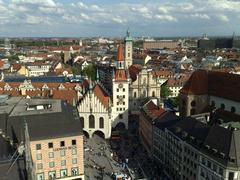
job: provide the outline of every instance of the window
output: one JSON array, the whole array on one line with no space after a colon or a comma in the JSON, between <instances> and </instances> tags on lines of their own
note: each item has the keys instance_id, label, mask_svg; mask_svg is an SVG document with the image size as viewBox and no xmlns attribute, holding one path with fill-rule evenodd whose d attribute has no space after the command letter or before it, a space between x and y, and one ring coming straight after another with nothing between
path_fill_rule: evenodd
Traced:
<instances>
[{"instance_id":1,"label":"window","mask_svg":"<svg viewBox=\"0 0 240 180\"><path fill-rule=\"evenodd\" d=\"M194 100L191 102L191 106L194 107L196 106L196 102Z\"/></svg>"},{"instance_id":2,"label":"window","mask_svg":"<svg viewBox=\"0 0 240 180\"><path fill-rule=\"evenodd\" d=\"M125 88L123 88L123 92L125 92Z\"/></svg>"},{"instance_id":3,"label":"window","mask_svg":"<svg viewBox=\"0 0 240 180\"><path fill-rule=\"evenodd\" d=\"M65 142L63 141L60 142L60 147L64 147L65 146Z\"/></svg>"},{"instance_id":4,"label":"window","mask_svg":"<svg viewBox=\"0 0 240 180\"><path fill-rule=\"evenodd\" d=\"M36 150L41 150L41 144L36 144Z\"/></svg>"},{"instance_id":5,"label":"window","mask_svg":"<svg viewBox=\"0 0 240 180\"><path fill-rule=\"evenodd\" d=\"M128 57L130 57L130 53L128 53Z\"/></svg>"},{"instance_id":6,"label":"window","mask_svg":"<svg viewBox=\"0 0 240 180\"><path fill-rule=\"evenodd\" d=\"M221 109L224 110L225 108L225 104L221 104Z\"/></svg>"},{"instance_id":7,"label":"window","mask_svg":"<svg viewBox=\"0 0 240 180\"><path fill-rule=\"evenodd\" d=\"M72 160L72 164L77 164L77 158L73 158Z\"/></svg>"},{"instance_id":8,"label":"window","mask_svg":"<svg viewBox=\"0 0 240 180\"><path fill-rule=\"evenodd\" d=\"M117 92L119 92L119 89L117 87Z\"/></svg>"},{"instance_id":9,"label":"window","mask_svg":"<svg viewBox=\"0 0 240 180\"><path fill-rule=\"evenodd\" d=\"M155 97L155 91L152 91L152 97Z\"/></svg>"},{"instance_id":10,"label":"window","mask_svg":"<svg viewBox=\"0 0 240 180\"><path fill-rule=\"evenodd\" d=\"M125 102L123 102L123 105L125 105Z\"/></svg>"},{"instance_id":11,"label":"window","mask_svg":"<svg viewBox=\"0 0 240 180\"><path fill-rule=\"evenodd\" d=\"M48 146L49 150L51 148L53 148L53 143L51 141L49 144L48 142Z\"/></svg>"},{"instance_id":12,"label":"window","mask_svg":"<svg viewBox=\"0 0 240 180\"><path fill-rule=\"evenodd\" d=\"M123 119L123 114L119 114L119 119Z\"/></svg>"},{"instance_id":13,"label":"window","mask_svg":"<svg viewBox=\"0 0 240 180\"><path fill-rule=\"evenodd\" d=\"M213 164L213 171L216 172L217 172L217 168L216 164Z\"/></svg>"},{"instance_id":14,"label":"window","mask_svg":"<svg viewBox=\"0 0 240 180\"><path fill-rule=\"evenodd\" d=\"M135 91L134 93L134 98L136 98L137 97L137 93Z\"/></svg>"},{"instance_id":15,"label":"window","mask_svg":"<svg viewBox=\"0 0 240 180\"><path fill-rule=\"evenodd\" d=\"M235 107L231 107L231 112L233 113L237 112L236 111Z\"/></svg>"},{"instance_id":16,"label":"window","mask_svg":"<svg viewBox=\"0 0 240 180\"><path fill-rule=\"evenodd\" d=\"M38 173L37 176L37 180L44 180L44 173Z\"/></svg>"},{"instance_id":17,"label":"window","mask_svg":"<svg viewBox=\"0 0 240 180\"><path fill-rule=\"evenodd\" d=\"M49 152L49 154L48 152L49 158L54 158L54 153L53 152Z\"/></svg>"},{"instance_id":18,"label":"window","mask_svg":"<svg viewBox=\"0 0 240 180\"><path fill-rule=\"evenodd\" d=\"M66 160L61 160L61 166L65 166L66 164Z\"/></svg>"},{"instance_id":19,"label":"window","mask_svg":"<svg viewBox=\"0 0 240 180\"><path fill-rule=\"evenodd\" d=\"M89 118L89 128L95 128L95 119L93 115L90 115Z\"/></svg>"},{"instance_id":20,"label":"window","mask_svg":"<svg viewBox=\"0 0 240 180\"><path fill-rule=\"evenodd\" d=\"M84 127L84 117L80 117L80 122L82 126L83 129Z\"/></svg>"},{"instance_id":21,"label":"window","mask_svg":"<svg viewBox=\"0 0 240 180\"><path fill-rule=\"evenodd\" d=\"M209 161L207 161L207 165L210 169L211 167L211 162Z\"/></svg>"},{"instance_id":22,"label":"window","mask_svg":"<svg viewBox=\"0 0 240 180\"><path fill-rule=\"evenodd\" d=\"M74 148L72 150L72 155L76 155L77 154L77 150L78 149Z\"/></svg>"},{"instance_id":23,"label":"window","mask_svg":"<svg viewBox=\"0 0 240 180\"><path fill-rule=\"evenodd\" d=\"M215 107L215 101L211 101L211 107Z\"/></svg>"},{"instance_id":24,"label":"window","mask_svg":"<svg viewBox=\"0 0 240 180\"><path fill-rule=\"evenodd\" d=\"M78 175L78 168L73 168L71 169L72 175Z\"/></svg>"},{"instance_id":25,"label":"window","mask_svg":"<svg viewBox=\"0 0 240 180\"><path fill-rule=\"evenodd\" d=\"M42 158L42 154L39 153L37 154L36 155L37 160L41 160Z\"/></svg>"},{"instance_id":26,"label":"window","mask_svg":"<svg viewBox=\"0 0 240 180\"><path fill-rule=\"evenodd\" d=\"M105 118L101 117L99 119L99 128L104 128L104 119Z\"/></svg>"},{"instance_id":27,"label":"window","mask_svg":"<svg viewBox=\"0 0 240 180\"><path fill-rule=\"evenodd\" d=\"M43 169L43 164L42 163L38 163L37 165L37 169Z\"/></svg>"},{"instance_id":28,"label":"window","mask_svg":"<svg viewBox=\"0 0 240 180\"><path fill-rule=\"evenodd\" d=\"M72 140L72 145L75 146L76 144L76 140Z\"/></svg>"},{"instance_id":29,"label":"window","mask_svg":"<svg viewBox=\"0 0 240 180\"><path fill-rule=\"evenodd\" d=\"M49 162L49 167L52 168L56 165L55 164L54 162Z\"/></svg>"},{"instance_id":30,"label":"window","mask_svg":"<svg viewBox=\"0 0 240 180\"><path fill-rule=\"evenodd\" d=\"M229 172L228 180L233 180L234 178L234 172Z\"/></svg>"},{"instance_id":31,"label":"window","mask_svg":"<svg viewBox=\"0 0 240 180\"><path fill-rule=\"evenodd\" d=\"M62 169L64 170L60 170L60 177L66 177L67 175L67 169Z\"/></svg>"},{"instance_id":32,"label":"window","mask_svg":"<svg viewBox=\"0 0 240 180\"><path fill-rule=\"evenodd\" d=\"M119 102L117 102L117 105L119 105Z\"/></svg>"},{"instance_id":33,"label":"window","mask_svg":"<svg viewBox=\"0 0 240 180\"><path fill-rule=\"evenodd\" d=\"M56 172L54 171L50 171L49 174L49 178L50 180L55 179L56 179Z\"/></svg>"},{"instance_id":34,"label":"window","mask_svg":"<svg viewBox=\"0 0 240 180\"><path fill-rule=\"evenodd\" d=\"M60 155L61 157L65 156L65 150L63 149L60 150Z\"/></svg>"},{"instance_id":35,"label":"window","mask_svg":"<svg viewBox=\"0 0 240 180\"><path fill-rule=\"evenodd\" d=\"M219 173L222 177L223 175L223 169L221 168L219 168Z\"/></svg>"}]
</instances>

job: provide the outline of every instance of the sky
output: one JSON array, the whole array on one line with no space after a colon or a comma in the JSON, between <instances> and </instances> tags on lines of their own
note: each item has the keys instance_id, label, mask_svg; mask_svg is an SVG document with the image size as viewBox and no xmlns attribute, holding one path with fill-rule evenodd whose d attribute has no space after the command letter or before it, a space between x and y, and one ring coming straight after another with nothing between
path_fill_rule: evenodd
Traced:
<instances>
[{"instance_id":1,"label":"sky","mask_svg":"<svg viewBox=\"0 0 240 180\"><path fill-rule=\"evenodd\" d=\"M117 37L123 37L127 29L129 28L133 36L153 36L158 37L181 36L201 36L204 32L211 36L232 35L234 31L236 35L240 35L240 0L0 0L0 37L90 37L94 36Z\"/></svg>"}]
</instances>

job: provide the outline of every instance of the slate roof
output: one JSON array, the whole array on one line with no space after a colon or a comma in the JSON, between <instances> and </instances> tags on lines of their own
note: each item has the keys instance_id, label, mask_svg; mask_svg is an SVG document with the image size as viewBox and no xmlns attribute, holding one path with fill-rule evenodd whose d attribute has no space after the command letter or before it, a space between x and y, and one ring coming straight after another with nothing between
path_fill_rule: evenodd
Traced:
<instances>
[{"instance_id":1,"label":"slate roof","mask_svg":"<svg viewBox=\"0 0 240 180\"><path fill-rule=\"evenodd\" d=\"M193 146L203 153L211 157L224 165L234 167L240 167L240 141L239 143L240 135L240 129L226 128L216 124L211 126L196 120L196 119L189 117L188 118L184 118L180 120L172 126L168 127L170 131L183 140L186 141Z\"/></svg>"}]
</instances>

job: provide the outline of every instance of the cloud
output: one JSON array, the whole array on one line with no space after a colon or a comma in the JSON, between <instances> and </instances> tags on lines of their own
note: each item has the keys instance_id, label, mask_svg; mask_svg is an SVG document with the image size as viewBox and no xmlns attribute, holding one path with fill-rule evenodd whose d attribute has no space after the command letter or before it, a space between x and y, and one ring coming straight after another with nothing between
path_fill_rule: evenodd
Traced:
<instances>
[{"instance_id":1,"label":"cloud","mask_svg":"<svg viewBox=\"0 0 240 180\"><path fill-rule=\"evenodd\" d=\"M202 34L203 28L203 23L207 22L204 26L204 31L212 31L213 33L221 31L216 27L220 22L232 24L232 29L236 29L236 34L240 24L239 20L240 8L240 1L228 0L184 0L158 1L154 0L142 1L107 1L93 1L73 0L0 0L0 11L1 15L0 20L0 24L18 33L18 25L23 25L23 29L22 32L28 32L27 28L24 29L24 24L31 25L30 28L36 32L46 28L49 23L56 29L48 29L54 32L67 32L71 29L77 31L73 33L81 32L76 29L84 27L91 29L91 32L111 34L121 31L114 26L121 25L122 28L126 26L134 28L138 32L143 32L147 34L150 32L162 31L162 34L177 33L197 33ZM194 31L190 30L189 26L192 26L196 27ZM0 30L0 34L8 33ZM164 23L164 27L160 24Z\"/></svg>"},{"instance_id":2,"label":"cloud","mask_svg":"<svg viewBox=\"0 0 240 180\"><path fill-rule=\"evenodd\" d=\"M127 22L127 20L120 17L114 17L113 16L112 21L119 24L122 24Z\"/></svg>"},{"instance_id":3,"label":"cloud","mask_svg":"<svg viewBox=\"0 0 240 180\"><path fill-rule=\"evenodd\" d=\"M38 5L53 7L57 5L56 4L53 0L12 0L12 3L19 4L23 4Z\"/></svg>"},{"instance_id":4,"label":"cloud","mask_svg":"<svg viewBox=\"0 0 240 180\"><path fill-rule=\"evenodd\" d=\"M191 14L190 17L202 19L210 20L210 19L209 15L205 14L194 13L196 14Z\"/></svg>"},{"instance_id":5,"label":"cloud","mask_svg":"<svg viewBox=\"0 0 240 180\"><path fill-rule=\"evenodd\" d=\"M165 22L177 22L177 19L174 17L170 15L155 15L156 19L158 19Z\"/></svg>"},{"instance_id":6,"label":"cloud","mask_svg":"<svg viewBox=\"0 0 240 180\"><path fill-rule=\"evenodd\" d=\"M219 20L223 22L229 22L229 18L225 15L221 14L222 15L218 15Z\"/></svg>"}]
</instances>

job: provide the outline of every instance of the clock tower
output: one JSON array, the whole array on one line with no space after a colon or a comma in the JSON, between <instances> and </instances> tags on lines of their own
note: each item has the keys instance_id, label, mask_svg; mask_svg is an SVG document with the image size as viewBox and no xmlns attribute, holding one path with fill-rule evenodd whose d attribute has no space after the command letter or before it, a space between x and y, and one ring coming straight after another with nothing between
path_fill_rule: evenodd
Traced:
<instances>
[{"instance_id":1,"label":"clock tower","mask_svg":"<svg viewBox=\"0 0 240 180\"><path fill-rule=\"evenodd\" d=\"M112 117L112 127L116 127L119 123L123 123L127 129L128 127L128 117L129 97L129 88L130 80L128 76L127 70L125 68L125 63L123 53L123 48L121 43L118 47L117 57L116 64L116 69L114 73L113 74L113 85L112 83L113 88L113 92L112 94L113 98Z\"/></svg>"},{"instance_id":2,"label":"clock tower","mask_svg":"<svg viewBox=\"0 0 240 180\"><path fill-rule=\"evenodd\" d=\"M125 64L125 68L128 69L133 63L132 53L133 51L133 46L132 44L133 40L131 36L130 37L130 32L128 29L127 32L126 36L124 40L125 44L125 62L126 60Z\"/></svg>"}]
</instances>

